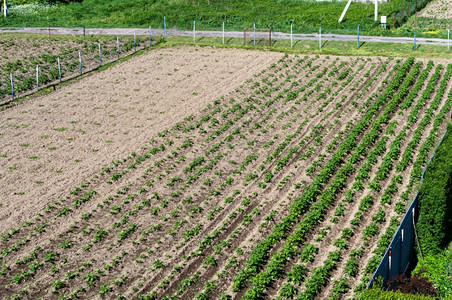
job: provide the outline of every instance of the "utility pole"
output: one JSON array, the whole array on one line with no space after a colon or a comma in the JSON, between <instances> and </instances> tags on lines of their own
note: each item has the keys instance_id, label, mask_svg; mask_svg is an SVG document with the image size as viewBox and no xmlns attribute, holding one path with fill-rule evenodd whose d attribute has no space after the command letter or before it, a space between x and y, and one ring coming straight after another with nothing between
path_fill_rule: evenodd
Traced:
<instances>
[{"instance_id":1,"label":"utility pole","mask_svg":"<svg viewBox=\"0 0 452 300\"><path fill-rule=\"evenodd\" d=\"M378 22L378 0L375 0L375 22Z\"/></svg>"}]
</instances>

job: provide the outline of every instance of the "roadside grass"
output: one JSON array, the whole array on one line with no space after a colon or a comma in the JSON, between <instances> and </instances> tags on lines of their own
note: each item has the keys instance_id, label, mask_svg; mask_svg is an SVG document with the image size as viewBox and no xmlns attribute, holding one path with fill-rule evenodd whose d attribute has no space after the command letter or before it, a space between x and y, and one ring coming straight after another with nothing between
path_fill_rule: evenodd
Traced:
<instances>
[{"instance_id":1,"label":"roadside grass","mask_svg":"<svg viewBox=\"0 0 452 300\"><path fill-rule=\"evenodd\" d=\"M333 41L322 41L322 47L320 50L318 40L294 40L292 49L290 40L272 39L272 47L268 47L268 39L260 38L256 40L256 45L255 47L253 39L248 39L246 45L243 44L243 38L225 38L225 45L222 44L222 38L215 38L199 37L195 44L201 46L207 46L211 45L219 47L254 49L291 53L316 54L354 56L374 56L397 57L410 57L436 59L451 59L452 52L448 50L446 46L432 45L416 45L416 49L414 52L412 43L398 44L393 43L365 42L360 42L360 46L358 50L356 41L351 42ZM176 45L193 44L193 37L172 37L168 37L168 42L160 45L162 47L171 47Z\"/></svg>"}]
</instances>

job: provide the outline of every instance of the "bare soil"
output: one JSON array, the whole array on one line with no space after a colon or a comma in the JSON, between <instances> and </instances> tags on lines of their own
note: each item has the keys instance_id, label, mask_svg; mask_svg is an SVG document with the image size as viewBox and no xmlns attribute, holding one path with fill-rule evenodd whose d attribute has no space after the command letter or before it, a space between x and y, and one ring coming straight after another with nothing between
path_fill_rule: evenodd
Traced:
<instances>
[{"instance_id":1,"label":"bare soil","mask_svg":"<svg viewBox=\"0 0 452 300\"><path fill-rule=\"evenodd\" d=\"M64 197L70 189L89 179L112 161L126 156L143 145L152 137L190 115L195 114L209 103L234 89L254 74L279 58L282 54L195 47L183 47L152 51L109 69L105 72L96 73L73 84L59 88L49 95L34 98L1 113L0 133L2 145L0 163L0 190L1 198L0 219L2 226L2 234L11 227L15 227L34 216L37 211L41 211L50 202Z\"/></svg>"},{"instance_id":2,"label":"bare soil","mask_svg":"<svg viewBox=\"0 0 452 300\"><path fill-rule=\"evenodd\" d=\"M283 220L329 160L395 74L403 59L286 55L275 53L185 46L152 51L58 89L49 95L32 98L1 112L0 140L4 146L0 151L2 205L0 209L1 235L0 294L10 296L21 293L31 299L76 295L88 299L113 299L120 295L133 299L154 293L158 299L168 296L180 299L191 299L202 293L214 300L225 293L238 300L251 285L248 280L239 292L233 288L237 275L249 266L250 254ZM371 223L380 207L379 198L395 172L381 183L381 192L372 192L366 185L375 177L389 146L378 158L371 168L362 190L346 202L344 192L353 188L356 173L376 143L369 143L354 161L353 170L347 177L343 187L299 243L289 246L301 251L310 244L317 248L310 260L297 254L285 261L283 268L266 288L263 298L272 299L281 294L280 288L288 283L287 274L295 264L303 264L308 272L303 282L292 285L297 292L303 292L315 269L321 267L332 251L340 249L341 257L315 296L324 299L333 292L334 279L343 277L350 286L347 297L359 282L359 277L344 277L344 269L351 250L364 247L358 270L363 270L390 218L396 215L393 208L409 177L409 169L402 173L403 179L391 203L383 206L386 220L377 226L379 230L364 244L363 229ZM405 125L408 112L390 113L377 140L386 134L388 146ZM320 197L311 195L300 214L285 230L285 236L268 249L268 258L284 248L288 237ZM356 226L350 224L363 196L374 195L374 201ZM353 231L342 249L334 244L346 227ZM356 138L357 146L371 130L369 125ZM270 262L265 257L255 273L263 272ZM397 121L393 135L385 132L391 121ZM320 195L334 179L332 176L322 184ZM406 146L414 130L409 130L402 146ZM421 108L417 123L426 112ZM344 162L355 154L345 153Z\"/></svg>"}]
</instances>

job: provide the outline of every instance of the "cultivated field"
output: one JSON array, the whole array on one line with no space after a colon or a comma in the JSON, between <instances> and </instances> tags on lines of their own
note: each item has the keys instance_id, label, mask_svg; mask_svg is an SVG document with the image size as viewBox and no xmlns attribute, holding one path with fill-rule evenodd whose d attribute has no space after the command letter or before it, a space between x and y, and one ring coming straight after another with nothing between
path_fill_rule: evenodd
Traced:
<instances>
[{"instance_id":1,"label":"cultivated field","mask_svg":"<svg viewBox=\"0 0 452 300\"><path fill-rule=\"evenodd\" d=\"M0 104L11 99L11 93L10 74L13 74L14 88L16 97L21 95L25 92L36 89L36 67L39 66L39 85L42 86L51 82L59 80L59 72L57 59L60 59L62 78L63 80L80 74L79 51L82 59L82 72L86 72L99 66L99 50L98 46L100 41L102 60L103 64L117 59L117 47L119 43L120 57L131 53L134 49L134 42L133 37L123 37L117 42L116 37L107 37L81 36L77 37L55 36L48 38L32 35L18 37L14 34L5 34L0 37L1 62L0 75ZM137 47L141 48L146 45L145 40L148 43L146 39L140 38L137 41Z\"/></svg>"},{"instance_id":2,"label":"cultivated field","mask_svg":"<svg viewBox=\"0 0 452 300\"><path fill-rule=\"evenodd\" d=\"M445 125L452 102L451 82L452 66L445 62L408 59L284 55L276 53L190 47L176 49L158 49L48 94L1 112L0 139L2 143L0 189L2 196L0 214L2 225L0 292L4 297L42 298L169 299L212 299L339 298L353 296L353 289L362 288L377 265L408 205L427 159Z\"/></svg>"}]
</instances>

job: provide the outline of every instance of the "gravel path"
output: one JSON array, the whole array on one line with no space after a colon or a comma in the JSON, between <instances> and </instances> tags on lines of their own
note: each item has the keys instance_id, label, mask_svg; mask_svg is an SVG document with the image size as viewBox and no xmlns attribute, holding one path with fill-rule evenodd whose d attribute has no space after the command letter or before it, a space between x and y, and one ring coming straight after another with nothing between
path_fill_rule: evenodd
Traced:
<instances>
[{"instance_id":1,"label":"gravel path","mask_svg":"<svg viewBox=\"0 0 452 300\"><path fill-rule=\"evenodd\" d=\"M135 31L137 35L149 35L148 29L138 28L111 28L107 29L99 28L86 28L85 33L91 35L133 35ZM360 36L360 42L402 43L413 43L413 37L394 37L372 36ZM4 28L0 29L0 33L49 33L49 28L37 27L30 27L28 28ZM356 35L322 34L321 37L323 41L356 41ZM79 35L83 34L84 28L50 28L50 33L52 34ZM449 40L436 38L416 38L416 44L441 45L447 46ZM320 37L317 32L312 34L293 34L293 40L316 40ZM196 37L222 37L222 31L196 31ZM192 36L192 31L172 29L168 29L166 33L170 36ZM243 31L225 31L224 36L230 38L243 38ZM272 39L290 39L290 33L272 32ZM152 35L164 35L164 29L152 29Z\"/></svg>"}]
</instances>

